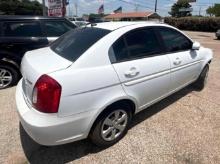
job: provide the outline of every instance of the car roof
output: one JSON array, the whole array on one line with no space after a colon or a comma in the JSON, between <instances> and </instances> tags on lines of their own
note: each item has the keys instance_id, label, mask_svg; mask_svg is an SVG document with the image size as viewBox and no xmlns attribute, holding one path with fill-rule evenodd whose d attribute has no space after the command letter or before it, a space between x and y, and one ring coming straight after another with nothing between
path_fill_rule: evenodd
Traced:
<instances>
[{"instance_id":1,"label":"car roof","mask_svg":"<svg viewBox=\"0 0 220 164\"><path fill-rule=\"evenodd\" d=\"M147 25L151 26L149 25L163 24L159 22L146 21L142 21L138 22L133 21L125 22L127 21L123 21L121 22L106 22L98 23L93 27L96 27L109 30L113 31L114 30L124 27L134 25L139 25L137 24L143 25L141 24L145 25Z\"/></svg>"},{"instance_id":2,"label":"car roof","mask_svg":"<svg viewBox=\"0 0 220 164\"><path fill-rule=\"evenodd\" d=\"M41 16L35 16L21 15L1 15L0 18L0 20L37 20L41 19L42 21L42 19L46 20L48 19L53 20L60 19L64 19L66 18L59 17L55 17Z\"/></svg>"}]
</instances>

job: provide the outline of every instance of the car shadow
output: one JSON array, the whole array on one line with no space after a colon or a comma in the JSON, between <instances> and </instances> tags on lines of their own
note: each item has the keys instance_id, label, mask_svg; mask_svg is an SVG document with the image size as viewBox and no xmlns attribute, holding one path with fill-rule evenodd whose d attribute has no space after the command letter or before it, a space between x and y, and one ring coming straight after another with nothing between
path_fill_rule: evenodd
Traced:
<instances>
[{"instance_id":1,"label":"car shadow","mask_svg":"<svg viewBox=\"0 0 220 164\"><path fill-rule=\"evenodd\" d=\"M27 134L21 125L20 126L20 135L22 147L28 162L35 164L42 163L40 164L49 163L65 163L73 161L85 156L89 154L97 153L105 149L101 148L100 148L92 144L88 139L68 144L57 146L45 147L47 146L41 146L31 139ZM161 111L181 98L185 96L194 90L191 87L187 87L172 95L153 105L147 109L142 111L135 115L131 124L130 128L131 128Z\"/></svg>"},{"instance_id":2,"label":"car shadow","mask_svg":"<svg viewBox=\"0 0 220 164\"><path fill-rule=\"evenodd\" d=\"M142 111L136 114L133 119L131 124L131 128L154 115L163 110L170 105L174 103L191 92L194 91L196 91L193 87L189 86L185 88L160 101L149 107L145 110L145 109Z\"/></svg>"}]
</instances>

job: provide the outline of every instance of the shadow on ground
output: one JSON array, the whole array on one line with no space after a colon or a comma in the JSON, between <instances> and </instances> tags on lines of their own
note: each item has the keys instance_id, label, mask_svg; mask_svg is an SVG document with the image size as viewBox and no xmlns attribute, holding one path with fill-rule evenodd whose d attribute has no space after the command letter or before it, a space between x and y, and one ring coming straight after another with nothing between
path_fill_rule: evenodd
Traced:
<instances>
[{"instance_id":1,"label":"shadow on ground","mask_svg":"<svg viewBox=\"0 0 220 164\"><path fill-rule=\"evenodd\" d=\"M49 163L65 163L70 162L90 154L96 153L101 151L104 149L99 148L91 143L87 140L84 140L64 145L59 146L47 147L41 146L36 143L28 136L20 124L20 135L22 147L24 151L26 157L30 163L42 163L40 164ZM136 115L133 119L131 126L131 128L154 115L167 107L181 98L185 96L192 91L192 87L187 87L176 93L159 102L145 110L144 110Z\"/></svg>"}]
</instances>

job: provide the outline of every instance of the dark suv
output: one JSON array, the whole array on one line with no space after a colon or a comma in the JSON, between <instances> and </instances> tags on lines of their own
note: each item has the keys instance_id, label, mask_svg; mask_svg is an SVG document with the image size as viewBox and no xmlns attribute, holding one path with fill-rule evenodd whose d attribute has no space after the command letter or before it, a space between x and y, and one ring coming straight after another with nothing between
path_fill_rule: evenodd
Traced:
<instances>
[{"instance_id":1,"label":"dark suv","mask_svg":"<svg viewBox=\"0 0 220 164\"><path fill-rule=\"evenodd\" d=\"M19 67L20 67L21 60L23 56L27 51L48 46L48 44L56 39L63 34L72 29L76 28L76 26L66 19L57 17L49 17L27 16L0 16L0 89L2 89L12 85L16 84L20 77Z\"/></svg>"}]
</instances>

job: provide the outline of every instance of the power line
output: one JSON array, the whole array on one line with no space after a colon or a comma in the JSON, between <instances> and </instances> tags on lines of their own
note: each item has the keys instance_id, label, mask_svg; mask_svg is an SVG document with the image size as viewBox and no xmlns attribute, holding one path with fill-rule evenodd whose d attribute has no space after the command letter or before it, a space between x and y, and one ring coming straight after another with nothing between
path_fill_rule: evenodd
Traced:
<instances>
[{"instance_id":1,"label":"power line","mask_svg":"<svg viewBox=\"0 0 220 164\"><path fill-rule=\"evenodd\" d=\"M154 6L155 3L152 1L144 1L146 0L140 1L142 0L136 0L138 3L150 5Z\"/></svg>"},{"instance_id":2,"label":"power line","mask_svg":"<svg viewBox=\"0 0 220 164\"><path fill-rule=\"evenodd\" d=\"M130 2L125 0L117 0L120 1L124 3L130 4L131 5L140 7L147 8L151 10L152 10L154 9L150 7L139 3Z\"/></svg>"},{"instance_id":3,"label":"power line","mask_svg":"<svg viewBox=\"0 0 220 164\"><path fill-rule=\"evenodd\" d=\"M168 10L164 9L159 8L158 6L159 5L154 3L156 2L148 1L139 1L141 0L135 1L139 3L129 2L125 0L117 0L128 4L135 6L135 8L140 7L149 9L153 11L155 11L156 8L156 12L158 8L161 10L159 11L164 11L168 12ZM143 4L144 3L146 3L147 2L149 6ZM153 2L151 4L148 3L148 2ZM150 6L152 6L151 8ZM155 4L152 4L153 3Z\"/></svg>"}]
</instances>

